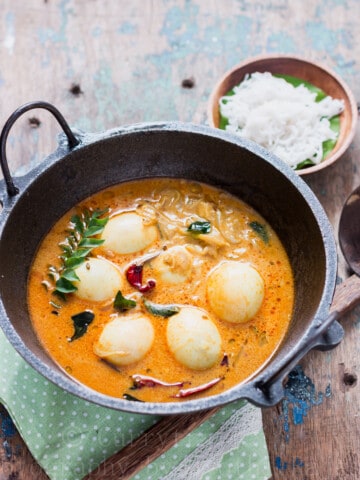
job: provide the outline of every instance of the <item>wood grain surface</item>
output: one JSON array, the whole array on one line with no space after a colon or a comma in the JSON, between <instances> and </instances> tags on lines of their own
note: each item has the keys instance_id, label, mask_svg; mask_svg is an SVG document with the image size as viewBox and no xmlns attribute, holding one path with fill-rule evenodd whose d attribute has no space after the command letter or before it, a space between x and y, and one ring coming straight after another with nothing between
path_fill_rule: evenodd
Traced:
<instances>
[{"instance_id":1,"label":"wood grain surface","mask_svg":"<svg viewBox=\"0 0 360 480\"><path fill-rule=\"evenodd\" d=\"M87 131L98 131L135 122L179 119L187 122L206 123L207 102L214 85L227 69L249 57L267 53L297 54L321 62L337 72L347 82L358 101L360 97L360 2L356 0L305 0L301 2L253 0L135 0L131 2L104 0L2 0L0 18L0 125L4 124L10 113L23 103L40 99L55 104L72 126ZM273 480L358 480L360 476L360 446L359 337L360 307L344 315L345 338L337 348L328 352L311 351L301 363L298 379L307 381L306 395L302 397L291 396L289 385L285 385L285 399L278 406L263 411L264 428L269 451ZM10 135L7 150L12 172L20 174L31 169L55 148L59 127L47 112L35 111L18 121ZM360 183L359 128L354 142L345 155L334 165L305 179L320 200L337 234L341 206L353 188ZM2 407L0 411L0 480L43 480L48 477L35 462ZM350 275L339 249L338 284ZM88 479L110 478L109 467L103 465ZM190 423L174 424L175 439L188 432ZM133 461L134 450L128 448L121 453L127 456L132 474L136 471ZM127 478L115 466L116 478Z\"/></svg>"}]
</instances>

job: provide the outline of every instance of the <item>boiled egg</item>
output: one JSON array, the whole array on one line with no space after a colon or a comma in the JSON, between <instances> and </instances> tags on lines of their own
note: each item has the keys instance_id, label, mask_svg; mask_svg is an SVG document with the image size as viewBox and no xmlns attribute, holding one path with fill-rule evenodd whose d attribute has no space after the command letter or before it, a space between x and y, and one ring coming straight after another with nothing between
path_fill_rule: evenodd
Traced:
<instances>
[{"instance_id":1,"label":"boiled egg","mask_svg":"<svg viewBox=\"0 0 360 480\"><path fill-rule=\"evenodd\" d=\"M94 353L108 362L118 367L125 366L136 362L144 358L147 353L150 349L154 340L154 329L149 318L139 313L130 315L118 316L105 325L98 340L94 345Z\"/></svg>"},{"instance_id":2,"label":"boiled egg","mask_svg":"<svg viewBox=\"0 0 360 480\"><path fill-rule=\"evenodd\" d=\"M220 264L211 271L207 279L206 289L208 302L213 312L223 320L233 323L243 323L248 321L255 316L262 304L264 297L264 283L263 279L256 269L247 263L237 262L224 262Z\"/></svg>"},{"instance_id":3,"label":"boiled egg","mask_svg":"<svg viewBox=\"0 0 360 480\"><path fill-rule=\"evenodd\" d=\"M156 259L152 261L152 266L154 270L164 283L175 284L183 283L190 278L192 269L192 256L184 246L174 246L161 253Z\"/></svg>"},{"instance_id":4,"label":"boiled egg","mask_svg":"<svg viewBox=\"0 0 360 480\"><path fill-rule=\"evenodd\" d=\"M123 254L138 252L144 249L157 240L159 233L155 225L145 225L143 217L133 212L127 212L115 216L109 219L102 233L101 238L105 240L103 246L118 253Z\"/></svg>"},{"instance_id":5,"label":"boiled egg","mask_svg":"<svg viewBox=\"0 0 360 480\"><path fill-rule=\"evenodd\" d=\"M120 271L110 262L106 260L98 258L90 258L76 269L75 271L80 280L75 283L77 290L74 294L83 300L98 301L103 301L114 298L118 290L120 290L123 282Z\"/></svg>"},{"instance_id":6,"label":"boiled egg","mask_svg":"<svg viewBox=\"0 0 360 480\"><path fill-rule=\"evenodd\" d=\"M167 327L167 342L170 350L173 354L178 362L191 369L198 370L203 370L212 367L219 359L221 348L221 338L216 326L205 311L196 307L186 307L181 308L179 313L170 317Z\"/></svg>"}]
</instances>

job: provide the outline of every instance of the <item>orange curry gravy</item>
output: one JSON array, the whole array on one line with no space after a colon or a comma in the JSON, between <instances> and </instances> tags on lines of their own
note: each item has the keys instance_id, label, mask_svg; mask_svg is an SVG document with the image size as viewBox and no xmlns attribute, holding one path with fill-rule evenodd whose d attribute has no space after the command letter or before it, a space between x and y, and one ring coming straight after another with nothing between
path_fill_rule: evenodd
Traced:
<instances>
[{"instance_id":1,"label":"orange curry gravy","mask_svg":"<svg viewBox=\"0 0 360 480\"><path fill-rule=\"evenodd\" d=\"M150 179L121 184L102 191L83 201L57 222L42 242L34 260L30 273L28 287L28 304L32 323L40 341L51 356L68 374L89 387L109 396L118 397L129 394L143 401L167 402L184 400L175 397L180 387L147 387L132 389L134 373L150 376L172 383L181 381L186 382L183 388L196 387L221 376L221 381L207 390L184 399L217 394L253 376L273 355L286 333L292 314L294 295L293 277L288 257L276 234L258 213L238 199L221 190L200 183L171 179ZM91 255L104 258L117 265L123 276L127 267L141 256L177 245L185 245L193 256L193 265L190 280L180 284L162 284L150 260L145 263L143 273L144 282L149 278L155 279L156 287L142 295L124 279L121 293L137 301L136 309L143 310L150 319L155 331L155 337L151 349L143 359L133 364L119 368L110 365L96 355L92 349L104 326L116 312L112 301L96 302L81 300L74 293L66 294L66 302L53 294L54 285L48 276L49 265L61 266L59 244L66 239L71 217L85 208L90 210L107 208L110 217L123 211L135 211L143 217L145 223L156 225L160 233L158 240L144 250L129 254L117 254L100 246L91 251ZM205 370L193 370L179 363L168 348L166 337L166 326L169 319L152 315L144 309L141 296L159 304L191 305L206 310L220 333L222 345L221 355L215 365ZM205 292L207 274L222 261L235 261L251 263L264 279L265 297L257 314L248 323L234 324L221 320L211 310ZM96 315L83 336L73 341L68 341L74 335L73 315L89 309ZM211 235L199 237L186 232L187 225L196 220L207 220L221 234L215 238ZM249 225L266 227L266 239L263 234ZM132 314L128 311L119 315Z\"/></svg>"}]
</instances>

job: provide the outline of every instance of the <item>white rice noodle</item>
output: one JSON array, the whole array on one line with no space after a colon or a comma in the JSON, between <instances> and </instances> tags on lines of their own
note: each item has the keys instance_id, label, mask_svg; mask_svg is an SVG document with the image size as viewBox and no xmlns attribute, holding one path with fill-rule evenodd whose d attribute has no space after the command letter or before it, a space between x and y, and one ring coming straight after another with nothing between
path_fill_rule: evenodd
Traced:
<instances>
[{"instance_id":1,"label":"white rice noodle","mask_svg":"<svg viewBox=\"0 0 360 480\"><path fill-rule=\"evenodd\" d=\"M276 155L294 168L308 158L316 164L321 162L323 155L323 141L336 139L337 135L330 127L330 119L344 111L344 102L328 96L319 102L315 102L316 94L311 92L302 84L295 87L283 79L272 76L269 72L264 73L254 73L234 88L234 95L222 97L220 101L220 109L222 116L228 119L226 130L234 132L259 144Z\"/></svg>"}]
</instances>

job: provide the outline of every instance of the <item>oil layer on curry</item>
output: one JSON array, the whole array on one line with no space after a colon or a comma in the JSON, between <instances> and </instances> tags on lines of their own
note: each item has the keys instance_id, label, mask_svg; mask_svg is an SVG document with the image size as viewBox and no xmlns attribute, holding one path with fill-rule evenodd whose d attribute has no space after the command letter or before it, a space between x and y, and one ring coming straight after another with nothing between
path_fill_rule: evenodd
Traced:
<instances>
[{"instance_id":1,"label":"oil layer on curry","mask_svg":"<svg viewBox=\"0 0 360 480\"><path fill-rule=\"evenodd\" d=\"M32 323L40 341L52 357L68 374L89 387L110 396L142 401L169 402L217 394L253 376L273 355L286 333L292 314L294 295L293 277L288 257L277 235L259 214L240 200L223 191L210 186L185 180L157 178L130 182L111 187L88 198L59 220L44 239L35 257L29 277L28 302Z\"/></svg>"}]
</instances>

